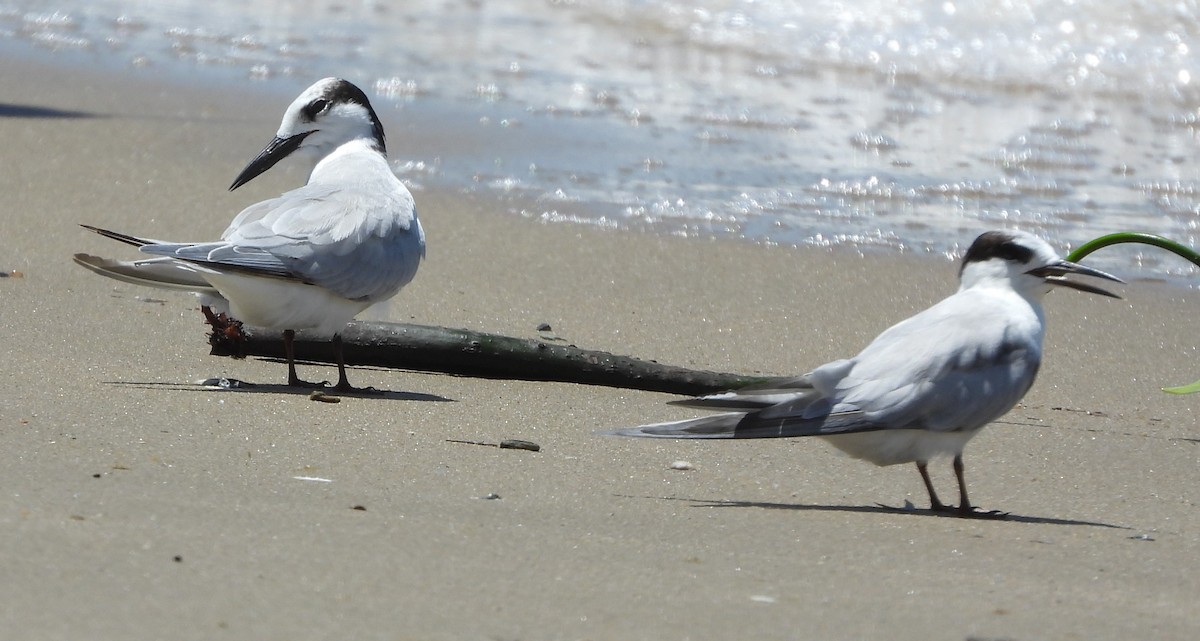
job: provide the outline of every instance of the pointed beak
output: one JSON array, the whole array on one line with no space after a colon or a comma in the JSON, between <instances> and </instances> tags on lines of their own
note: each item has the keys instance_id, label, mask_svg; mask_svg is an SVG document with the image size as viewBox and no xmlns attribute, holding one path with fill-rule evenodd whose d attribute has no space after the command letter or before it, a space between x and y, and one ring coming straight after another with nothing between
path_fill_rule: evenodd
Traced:
<instances>
[{"instance_id":1,"label":"pointed beak","mask_svg":"<svg viewBox=\"0 0 1200 641\"><path fill-rule=\"evenodd\" d=\"M316 130L296 134L286 138L276 137L241 171L228 190L232 191L245 184L269 169L296 150L307 136L315 132Z\"/></svg>"},{"instance_id":2,"label":"pointed beak","mask_svg":"<svg viewBox=\"0 0 1200 641\"><path fill-rule=\"evenodd\" d=\"M1126 282L1105 272L1066 261L1060 262L1029 270L1028 274L1043 278L1048 284L1066 287L1090 293L1116 298L1122 297L1099 287L1067 279L1067 275L1078 275L1099 278L1121 283Z\"/></svg>"}]
</instances>

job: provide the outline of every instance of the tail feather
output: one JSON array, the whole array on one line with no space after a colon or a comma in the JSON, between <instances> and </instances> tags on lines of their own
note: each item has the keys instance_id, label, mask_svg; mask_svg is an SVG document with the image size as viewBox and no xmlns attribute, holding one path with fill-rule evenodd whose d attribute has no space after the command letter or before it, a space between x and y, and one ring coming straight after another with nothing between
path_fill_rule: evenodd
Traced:
<instances>
[{"instance_id":1,"label":"tail feather","mask_svg":"<svg viewBox=\"0 0 1200 641\"><path fill-rule=\"evenodd\" d=\"M771 414L762 410L747 412L732 412L603 432L607 435L635 437L686 439L713 439L720 438L739 439L784 438L815 436L830 436L884 430L889 427L874 422L861 411L856 409L834 412L830 412L826 401L809 416L803 412L793 413ZM803 399L807 405L811 405L811 399Z\"/></svg>"},{"instance_id":2,"label":"tail feather","mask_svg":"<svg viewBox=\"0 0 1200 641\"><path fill-rule=\"evenodd\" d=\"M161 241L150 239L144 239L126 234L105 229L85 224L81 224L80 226L108 238L137 247L153 244L160 244Z\"/></svg>"},{"instance_id":3,"label":"tail feather","mask_svg":"<svg viewBox=\"0 0 1200 641\"><path fill-rule=\"evenodd\" d=\"M161 258L133 261L119 261L80 253L73 256L76 263L98 274L124 282L146 286L220 296L216 289L198 273L182 262L167 258Z\"/></svg>"},{"instance_id":4,"label":"tail feather","mask_svg":"<svg viewBox=\"0 0 1200 641\"><path fill-rule=\"evenodd\" d=\"M793 406L805 406L820 399L820 393L812 387L805 378L783 381L776 381L774 385L743 388L731 391L699 397L670 401L670 405L702 409L752 412L787 403Z\"/></svg>"},{"instance_id":5,"label":"tail feather","mask_svg":"<svg viewBox=\"0 0 1200 641\"><path fill-rule=\"evenodd\" d=\"M744 413L734 412L677 421L644 425L636 427L600 432L605 435L656 438L686 438L699 439L734 438L736 427L743 417Z\"/></svg>"},{"instance_id":6,"label":"tail feather","mask_svg":"<svg viewBox=\"0 0 1200 641\"><path fill-rule=\"evenodd\" d=\"M775 403L763 402L754 399L736 398L724 398L698 397L678 400L668 401L668 405L698 409L736 411L747 412L767 408Z\"/></svg>"}]
</instances>

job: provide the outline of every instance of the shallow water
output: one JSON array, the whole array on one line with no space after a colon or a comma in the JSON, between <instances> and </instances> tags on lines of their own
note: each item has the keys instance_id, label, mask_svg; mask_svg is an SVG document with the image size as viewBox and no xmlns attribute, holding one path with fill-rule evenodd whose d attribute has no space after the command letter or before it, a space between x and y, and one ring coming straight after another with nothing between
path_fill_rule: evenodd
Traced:
<instances>
[{"instance_id":1,"label":"shallow water","mask_svg":"<svg viewBox=\"0 0 1200 641\"><path fill-rule=\"evenodd\" d=\"M1200 29L1200 10L1194 2L1102 1L894 2L547 0L385 2L92 2L0 0L0 37L6 46L130 69L205 74L292 92L323 75L344 75L377 96L377 109L395 108L430 132L469 129L472 141L430 158L406 155L402 138L390 145L395 168L411 183L494 194L500 202L537 202L522 215L665 233L747 239L766 243L848 247L954 256L982 230L999 227L1029 228L1065 248L1110 231L1149 230L1195 246L1200 207L1197 177L1200 95L1195 38ZM1188 264L1158 250L1123 247L1101 251L1087 261L1130 277L1160 277L1195 286L1200 278Z\"/></svg>"}]
</instances>

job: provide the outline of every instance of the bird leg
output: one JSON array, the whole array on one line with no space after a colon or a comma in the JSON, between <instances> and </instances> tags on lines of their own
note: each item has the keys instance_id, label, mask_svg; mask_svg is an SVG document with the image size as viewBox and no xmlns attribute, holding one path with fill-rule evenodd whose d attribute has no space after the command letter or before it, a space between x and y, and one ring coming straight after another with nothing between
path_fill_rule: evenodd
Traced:
<instances>
[{"instance_id":1,"label":"bird leg","mask_svg":"<svg viewBox=\"0 0 1200 641\"><path fill-rule=\"evenodd\" d=\"M916 465L921 476L930 498L931 510L937 512L949 511L950 509L939 500L927 470L927 461L917 461Z\"/></svg>"},{"instance_id":2,"label":"bird leg","mask_svg":"<svg viewBox=\"0 0 1200 641\"><path fill-rule=\"evenodd\" d=\"M959 487L960 495L959 511L972 511L973 509L970 503L967 492L964 473L965 468L961 454L957 454L953 460L953 467Z\"/></svg>"},{"instance_id":3,"label":"bird leg","mask_svg":"<svg viewBox=\"0 0 1200 641\"><path fill-rule=\"evenodd\" d=\"M283 332L284 345L288 369L288 385L293 387L312 388L321 388L326 386L326 382L316 383L308 382L299 378L296 372L294 362L294 344L295 330L288 329Z\"/></svg>"},{"instance_id":4,"label":"bird leg","mask_svg":"<svg viewBox=\"0 0 1200 641\"><path fill-rule=\"evenodd\" d=\"M916 462L917 466L930 497L931 511L942 513L950 513L961 517L978 518L995 518L1002 519L1007 517L1007 513L996 511L981 512L971 505L967 493L964 472L964 465L961 454L954 456L953 467L959 485L960 497L960 503L958 507L944 505L937 496L927 470L927 462L923 461Z\"/></svg>"},{"instance_id":5,"label":"bird leg","mask_svg":"<svg viewBox=\"0 0 1200 641\"><path fill-rule=\"evenodd\" d=\"M997 510L985 511L980 511L971 505L968 497L965 480L964 471L965 468L961 453L954 457L953 462L953 467L959 485L960 495L960 503L957 509L958 513L962 516L976 518L992 518L1003 519L1007 517L1008 513Z\"/></svg>"},{"instance_id":6,"label":"bird leg","mask_svg":"<svg viewBox=\"0 0 1200 641\"><path fill-rule=\"evenodd\" d=\"M333 389L338 392L347 393L381 393L374 387L356 388L349 384L345 369L343 343L340 334L335 334L333 338L333 343L335 358L338 368L339 378L338 382Z\"/></svg>"}]
</instances>

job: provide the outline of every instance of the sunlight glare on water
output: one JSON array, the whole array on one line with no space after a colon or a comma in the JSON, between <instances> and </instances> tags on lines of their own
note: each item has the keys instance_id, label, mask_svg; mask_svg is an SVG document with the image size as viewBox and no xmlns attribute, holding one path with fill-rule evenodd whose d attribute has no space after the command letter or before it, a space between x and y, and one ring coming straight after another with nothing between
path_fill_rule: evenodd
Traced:
<instances>
[{"instance_id":1,"label":"sunlight glare on water","mask_svg":"<svg viewBox=\"0 0 1200 641\"><path fill-rule=\"evenodd\" d=\"M398 173L414 184L489 193L523 216L692 236L953 256L985 228L1012 227L1033 230L1065 248L1110 231L1149 230L1195 246L1200 215L1197 156L1200 91L1195 83L1200 11L1194 3L1108 0L1038 1L752 0L550 0L383 2L152 2L0 0L0 37L7 47L91 60L130 70L149 68L250 79L290 92L326 74L347 76L378 96L393 117L444 136L444 153L406 153L401 130L392 154ZM1088 260L1100 267L1197 284L1191 266L1163 253L1113 249Z\"/></svg>"}]
</instances>

